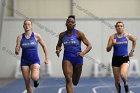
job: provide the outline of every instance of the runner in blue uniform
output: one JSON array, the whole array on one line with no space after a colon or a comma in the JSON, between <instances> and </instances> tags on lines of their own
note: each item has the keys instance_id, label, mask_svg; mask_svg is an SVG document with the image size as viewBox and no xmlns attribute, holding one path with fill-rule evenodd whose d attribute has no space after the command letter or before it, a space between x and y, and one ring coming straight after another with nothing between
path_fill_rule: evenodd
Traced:
<instances>
[{"instance_id":1,"label":"runner in blue uniform","mask_svg":"<svg viewBox=\"0 0 140 93\"><path fill-rule=\"evenodd\" d=\"M39 76L40 60L38 54L38 42L39 42L43 49L45 54L45 59L44 61L46 65L48 62L48 57L47 48L45 44L45 43L41 37L38 33L32 32L32 24L31 20L25 20L23 26L23 27L25 31L25 32L17 37L16 47L15 50L15 54L17 54L18 55L20 51L20 46L22 49L21 64L21 68L22 72L25 82L26 88L28 93L33 93L32 87L30 81L30 71L31 73L31 77L34 82L34 87L37 87L39 84Z\"/></svg>"},{"instance_id":2,"label":"runner in blue uniform","mask_svg":"<svg viewBox=\"0 0 140 93\"><path fill-rule=\"evenodd\" d=\"M75 28L76 23L75 22L75 16L71 15L70 15L67 20L66 23L67 30L61 33L60 33L58 42L56 48L56 53L59 58L59 52L60 54L62 43L64 46L64 54L63 58L62 67L66 82L66 87L67 93L73 93L73 85L71 84L77 85L79 81L81 75L83 62L83 56L90 51L92 47L91 45L83 33L76 29ZM87 46L85 50L83 52L81 49L81 41Z\"/></svg>"},{"instance_id":3,"label":"runner in blue uniform","mask_svg":"<svg viewBox=\"0 0 140 93\"><path fill-rule=\"evenodd\" d=\"M122 79L124 83L125 92L127 93L131 93L130 92L128 85L128 81L127 77L129 65L130 64L129 57L132 57L134 55L134 51L136 46L136 37L135 37L129 33L124 32L124 23L120 21L118 21L115 26L117 33L111 35L108 41L107 49L106 47L107 52L111 51L112 47L114 48L112 60L112 67L115 81L115 85L118 92L119 93L121 93L121 90L120 79ZM132 43L132 48L129 54L128 51L128 43L129 39Z\"/></svg>"}]
</instances>

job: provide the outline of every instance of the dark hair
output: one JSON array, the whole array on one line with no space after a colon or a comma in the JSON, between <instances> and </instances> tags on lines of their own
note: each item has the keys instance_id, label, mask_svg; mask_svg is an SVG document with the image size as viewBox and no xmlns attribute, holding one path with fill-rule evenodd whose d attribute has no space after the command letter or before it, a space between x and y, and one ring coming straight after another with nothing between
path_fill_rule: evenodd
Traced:
<instances>
[{"instance_id":1,"label":"dark hair","mask_svg":"<svg viewBox=\"0 0 140 93\"><path fill-rule=\"evenodd\" d=\"M73 18L75 21L75 16L73 15L69 15L68 18Z\"/></svg>"},{"instance_id":2,"label":"dark hair","mask_svg":"<svg viewBox=\"0 0 140 93\"><path fill-rule=\"evenodd\" d=\"M118 21L118 23L117 21L115 27L120 23L122 23L124 27L124 23L122 21Z\"/></svg>"}]
</instances>

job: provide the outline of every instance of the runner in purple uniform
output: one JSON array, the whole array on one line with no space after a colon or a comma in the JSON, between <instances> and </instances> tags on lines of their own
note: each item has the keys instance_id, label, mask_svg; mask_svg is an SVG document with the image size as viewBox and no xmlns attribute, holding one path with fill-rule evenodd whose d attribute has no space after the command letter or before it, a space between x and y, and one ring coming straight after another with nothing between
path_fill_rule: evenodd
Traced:
<instances>
[{"instance_id":1,"label":"runner in purple uniform","mask_svg":"<svg viewBox=\"0 0 140 93\"><path fill-rule=\"evenodd\" d=\"M132 57L134 55L134 51L136 46L136 37L135 37L129 33L124 32L124 23L120 21L118 21L115 26L117 33L111 35L108 41L108 44L106 49L108 53L110 50L111 52L112 46L114 50L113 49L112 65L113 72L115 81L115 85L118 92L119 93L121 93L121 90L120 79L122 79L124 83L124 86L126 93L130 93L130 91L128 85L128 81L127 77L129 65L130 64L129 57ZM129 39L132 43L132 47L130 53L128 53L128 43Z\"/></svg>"},{"instance_id":2,"label":"runner in purple uniform","mask_svg":"<svg viewBox=\"0 0 140 93\"><path fill-rule=\"evenodd\" d=\"M32 31L32 24L31 20L25 20L23 25L23 29L24 27L25 32L17 37L16 47L15 50L15 54L17 54L18 55L20 51L20 48L22 48L21 65L21 69L23 76L23 77L25 81L26 88L28 93L33 93L32 87L30 81L30 76L34 82L34 87L37 87L39 84L39 76L40 60L38 54L38 41L42 47L44 51L45 56L45 60L44 61L46 65L48 62L48 57L47 48L45 43L42 38L39 34Z\"/></svg>"},{"instance_id":3,"label":"runner in purple uniform","mask_svg":"<svg viewBox=\"0 0 140 93\"><path fill-rule=\"evenodd\" d=\"M66 24L67 30L61 33L60 33L58 42L56 48L56 53L59 58L59 52L60 54L62 43L64 46L64 54L63 58L62 67L66 82L66 87L67 93L73 93L73 89L72 84L77 85L79 81L81 75L83 62L83 56L90 51L92 47L90 43L82 32L76 29L75 28L76 23L75 22L75 16L71 15L72 16L69 16L66 22ZM83 52L81 49L81 41L87 46L85 50Z\"/></svg>"}]
</instances>

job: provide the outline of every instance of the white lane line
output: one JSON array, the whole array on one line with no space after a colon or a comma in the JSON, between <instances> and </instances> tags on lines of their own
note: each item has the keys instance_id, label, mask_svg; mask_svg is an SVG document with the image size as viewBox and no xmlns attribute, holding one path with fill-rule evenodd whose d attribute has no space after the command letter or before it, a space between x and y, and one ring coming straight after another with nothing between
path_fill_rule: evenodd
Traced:
<instances>
[{"instance_id":1,"label":"white lane line","mask_svg":"<svg viewBox=\"0 0 140 93\"><path fill-rule=\"evenodd\" d=\"M62 92L65 88L66 87L61 87L60 89L59 87L58 93L62 93Z\"/></svg>"},{"instance_id":2,"label":"white lane line","mask_svg":"<svg viewBox=\"0 0 140 93\"><path fill-rule=\"evenodd\" d=\"M109 86L104 86L106 85L102 86L99 86L92 88L93 93L97 93L96 89L109 87L115 87L113 85Z\"/></svg>"},{"instance_id":3,"label":"white lane line","mask_svg":"<svg viewBox=\"0 0 140 93\"><path fill-rule=\"evenodd\" d=\"M51 85L49 86L40 86L36 89L42 88L51 87L57 87L61 85L57 85L53 86L55 85ZM27 93L27 90L25 90L21 93ZM34 91L36 88L33 88Z\"/></svg>"},{"instance_id":4,"label":"white lane line","mask_svg":"<svg viewBox=\"0 0 140 93\"><path fill-rule=\"evenodd\" d=\"M133 93L135 92L132 92L130 89L130 93Z\"/></svg>"},{"instance_id":5,"label":"white lane line","mask_svg":"<svg viewBox=\"0 0 140 93\"><path fill-rule=\"evenodd\" d=\"M93 92L93 93L97 93L96 89L108 87L115 87L113 85L111 86L99 86L92 88ZM140 87L140 86L130 86L130 88L136 88ZM130 90L130 93L134 93L134 92Z\"/></svg>"},{"instance_id":6,"label":"white lane line","mask_svg":"<svg viewBox=\"0 0 140 93\"><path fill-rule=\"evenodd\" d=\"M98 85L100 84L91 84L93 85L89 84L84 84L82 85L74 86L74 88L79 87L86 87ZM58 93L62 93L62 92L65 88L66 87L61 87L58 89Z\"/></svg>"},{"instance_id":7,"label":"white lane line","mask_svg":"<svg viewBox=\"0 0 140 93\"><path fill-rule=\"evenodd\" d=\"M27 90L25 90L21 93L27 93Z\"/></svg>"},{"instance_id":8,"label":"white lane line","mask_svg":"<svg viewBox=\"0 0 140 93\"><path fill-rule=\"evenodd\" d=\"M131 89L138 88L140 87L140 86L130 86ZM130 93L134 93L134 92L130 90Z\"/></svg>"},{"instance_id":9,"label":"white lane line","mask_svg":"<svg viewBox=\"0 0 140 93\"><path fill-rule=\"evenodd\" d=\"M91 89L93 90L93 93L98 93L96 92L96 89L99 89L99 88L105 88L105 87L114 87L114 86L98 86ZM59 88L58 93L62 93L62 92L65 89L65 87L61 87ZM90 84L85 84L86 85L76 86L77 87L93 86L93 85L96 85L96 84L90 85ZM55 86L53 85L52 86L41 86L37 88L45 88L45 87L58 87L58 85ZM132 86L130 88L137 88L137 87L140 87L140 86ZM27 93L27 90L24 90L22 93ZM134 93L134 92L130 91L130 93ZM98 85L98 84L97 84Z\"/></svg>"},{"instance_id":10,"label":"white lane line","mask_svg":"<svg viewBox=\"0 0 140 93\"><path fill-rule=\"evenodd\" d=\"M130 88L136 88L140 87L140 85L138 86L130 86Z\"/></svg>"}]
</instances>

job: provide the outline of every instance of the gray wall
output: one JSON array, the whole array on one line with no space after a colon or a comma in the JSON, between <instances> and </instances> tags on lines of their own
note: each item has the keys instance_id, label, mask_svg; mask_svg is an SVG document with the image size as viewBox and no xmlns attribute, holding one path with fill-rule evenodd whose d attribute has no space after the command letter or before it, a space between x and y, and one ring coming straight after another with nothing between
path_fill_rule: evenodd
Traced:
<instances>
[{"instance_id":1,"label":"gray wall","mask_svg":"<svg viewBox=\"0 0 140 93\"><path fill-rule=\"evenodd\" d=\"M2 27L3 20L4 14L4 12L5 0L0 0L0 48L1 46L1 39Z\"/></svg>"},{"instance_id":2,"label":"gray wall","mask_svg":"<svg viewBox=\"0 0 140 93\"><path fill-rule=\"evenodd\" d=\"M92 60L89 60L89 57L96 59L101 61L101 63L106 64L110 61L112 56L112 52L108 53L105 50L107 44L108 38L111 34L115 32L116 31L112 28L117 20L121 20L124 21L125 25L125 31L129 32L133 34L138 38L137 43L137 47L135 52L135 56L131 59L136 59L140 60L139 56L140 54L140 48L139 50L140 44L139 39L140 31L138 31L140 26L140 18L105 18L100 20L96 20L91 18L92 19L77 19L77 23L76 28L85 33L86 36L89 40L93 46L93 48L88 54L88 58L85 58L82 76L91 76L93 64L99 63ZM4 20L2 32L2 46L1 50L2 52L0 56L0 78L3 77L14 77L14 74L16 69L16 65L19 60L20 60L20 56L16 56L15 57L14 52L16 41L16 39L18 35L24 32L23 27L23 19L18 19L8 18ZM63 53L62 52L60 58L57 58L56 54L55 53L55 48L57 41L57 36L58 34L66 29L65 24L65 19L35 19L33 22L33 31L39 33L43 38L46 42L47 47L48 47L50 63L49 64L49 68L51 76L56 77L61 77L63 76L62 72L61 63ZM42 48L39 45L39 55L42 62L41 67L42 70L44 66L43 64L44 56ZM83 49L84 48L86 46L82 45Z\"/></svg>"},{"instance_id":3,"label":"gray wall","mask_svg":"<svg viewBox=\"0 0 140 93\"><path fill-rule=\"evenodd\" d=\"M60 17L61 18L66 17L70 14L73 13L78 17L88 17L90 16L86 14L81 11L81 9L87 10L96 15L96 16L105 17L133 17L140 16L140 10L139 12L140 6L140 0L6 0L7 1L6 6L6 16L13 16L14 13L14 16L18 17L20 16L15 13L18 11L19 11L23 14L27 16L41 18L56 18ZM13 8L16 10L11 10L8 8ZM72 7L72 2L74 3ZM131 9L130 7L131 4ZM76 8L71 8L74 7ZM11 2L13 1L13 3Z\"/></svg>"}]
</instances>

